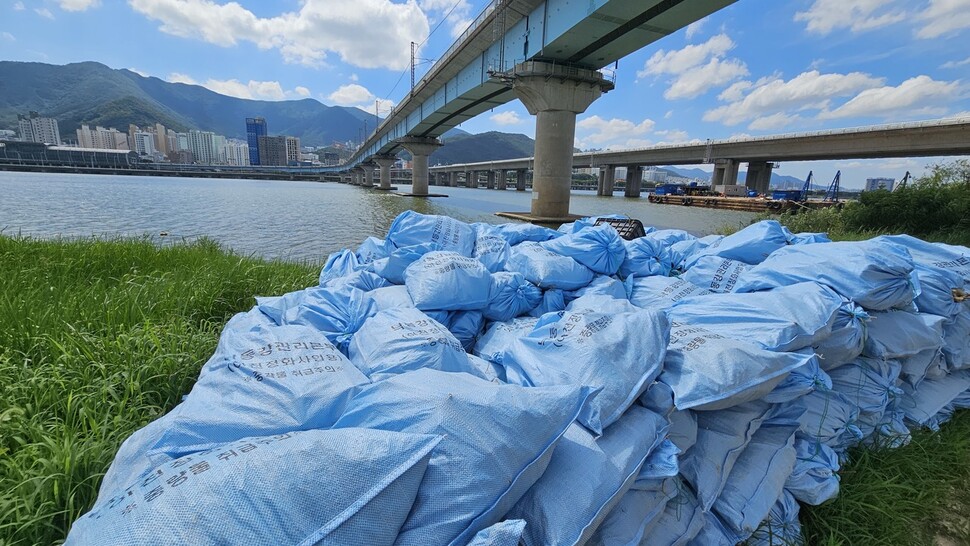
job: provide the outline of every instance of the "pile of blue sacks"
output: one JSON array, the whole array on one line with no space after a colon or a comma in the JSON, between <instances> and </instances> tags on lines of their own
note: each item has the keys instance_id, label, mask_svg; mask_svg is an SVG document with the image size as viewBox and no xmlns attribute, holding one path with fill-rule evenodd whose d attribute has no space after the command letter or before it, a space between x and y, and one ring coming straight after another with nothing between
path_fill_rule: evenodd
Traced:
<instances>
[{"instance_id":1,"label":"pile of blue sacks","mask_svg":"<svg viewBox=\"0 0 970 546\"><path fill-rule=\"evenodd\" d=\"M487 225L407 212L396 218L385 239L368 238L356 252L346 250L329 256L317 286L280 296L258 298L256 307L231 319L193 388L178 406L125 441L104 478L94 509L74 522L67 544L200 544L205 543L422 545L679 545L800 544L799 505L824 503L839 493L839 471L849 448L862 444L890 447L905 445L914 426L936 429L958 409L970 406L970 250L901 236L835 243L820 234L793 234L773 220L760 222L729 236L695 237L680 230L653 230L629 242L589 217L554 230L527 224Z\"/></svg>"}]
</instances>

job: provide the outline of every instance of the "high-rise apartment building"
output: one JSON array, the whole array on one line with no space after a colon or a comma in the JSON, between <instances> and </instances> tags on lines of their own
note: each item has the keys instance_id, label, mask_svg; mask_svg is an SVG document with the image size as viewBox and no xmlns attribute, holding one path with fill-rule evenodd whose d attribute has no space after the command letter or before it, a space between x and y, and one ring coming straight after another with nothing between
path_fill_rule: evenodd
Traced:
<instances>
[{"instance_id":1,"label":"high-rise apartment building","mask_svg":"<svg viewBox=\"0 0 970 546\"><path fill-rule=\"evenodd\" d=\"M215 134L213 132L190 130L188 133L188 148L192 153L197 164L213 164L217 156L214 138Z\"/></svg>"},{"instance_id":2,"label":"high-rise apartment building","mask_svg":"<svg viewBox=\"0 0 970 546\"><path fill-rule=\"evenodd\" d=\"M247 144L248 142L250 157L250 165L261 165L260 158L259 138L268 136L266 120L260 116L255 118L246 118Z\"/></svg>"},{"instance_id":3,"label":"high-rise apartment building","mask_svg":"<svg viewBox=\"0 0 970 546\"><path fill-rule=\"evenodd\" d=\"M154 132L155 140L155 147L157 151L164 155L167 155L169 151L167 132L165 126L160 123L156 123Z\"/></svg>"},{"instance_id":4,"label":"high-rise apartment building","mask_svg":"<svg viewBox=\"0 0 970 546\"><path fill-rule=\"evenodd\" d=\"M259 154L259 165L266 166L283 166L287 165L287 136L262 136L258 138ZM252 154L252 147L249 152Z\"/></svg>"},{"instance_id":5,"label":"high-rise apartment building","mask_svg":"<svg viewBox=\"0 0 970 546\"><path fill-rule=\"evenodd\" d=\"M298 165L301 160L300 139L297 137L285 136L286 156L287 158L286 165Z\"/></svg>"},{"instance_id":6,"label":"high-rise apartment building","mask_svg":"<svg viewBox=\"0 0 970 546\"><path fill-rule=\"evenodd\" d=\"M128 135L113 128L105 128L97 125L93 130L87 125L82 125L76 132L78 140L78 146L82 148L124 150L130 150Z\"/></svg>"},{"instance_id":7,"label":"high-rise apartment building","mask_svg":"<svg viewBox=\"0 0 970 546\"><path fill-rule=\"evenodd\" d=\"M226 142L225 149L225 155L224 160L227 165L236 166L247 166L250 164L249 151L249 145L244 141L231 139Z\"/></svg>"},{"instance_id":8,"label":"high-rise apartment building","mask_svg":"<svg viewBox=\"0 0 970 546\"><path fill-rule=\"evenodd\" d=\"M133 139L134 150L140 155L152 156L156 153L155 142L155 134L143 131L135 131Z\"/></svg>"},{"instance_id":9,"label":"high-rise apartment building","mask_svg":"<svg viewBox=\"0 0 970 546\"><path fill-rule=\"evenodd\" d=\"M226 164L225 153L226 155L226 138L222 135L214 134L212 138L213 155L212 162L214 164Z\"/></svg>"},{"instance_id":10,"label":"high-rise apartment building","mask_svg":"<svg viewBox=\"0 0 970 546\"><path fill-rule=\"evenodd\" d=\"M864 191L875 191L881 189L892 191L895 183L895 178L867 178Z\"/></svg>"},{"instance_id":11,"label":"high-rise apartment building","mask_svg":"<svg viewBox=\"0 0 970 546\"><path fill-rule=\"evenodd\" d=\"M59 129L58 124L56 119L52 118L41 117L37 111L30 111L27 116L18 114L18 126L21 140L29 142L34 142L57 145L61 144Z\"/></svg>"}]
</instances>

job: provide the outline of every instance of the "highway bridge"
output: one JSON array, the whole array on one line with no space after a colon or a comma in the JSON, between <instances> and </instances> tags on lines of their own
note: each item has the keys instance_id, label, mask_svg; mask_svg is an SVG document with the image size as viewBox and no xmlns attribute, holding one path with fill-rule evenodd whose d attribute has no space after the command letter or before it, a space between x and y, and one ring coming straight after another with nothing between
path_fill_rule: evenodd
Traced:
<instances>
[{"instance_id":1,"label":"highway bridge","mask_svg":"<svg viewBox=\"0 0 970 546\"><path fill-rule=\"evenodd\" d=\"M774 162L961 155L970 155L970 118L964 118L771 136L707 141L703 143L678 144L627 150L573 153L572 168L600 168L600 195L612 195L615 168L624 166L635 174L627 176L626 196L640 196L640 177L637 173L645 166L714 164L713 184L736 184L740 162L748 164L746 186L760 193L767 193ZM526 172L534 168L535 157L517 159L437 166L429 170L446 185L456 185L459 173L466 173L466 181L480 172L496 172L500 181L504 181L505 173L516 172L516 185L524 190ZM489 181L497 176L489 173Z\"/></svg>"},{"instance_id":2,"label":"highway bridge","mask_svg":"<svg viewBox=\"0 0 970 546\"><path fill-rule=\"evenodd\" d=\"M542 198L532 200L532 216L549 220L567 218L575 120L595 100L615 86L610 76L601 71L617 60L688 25L736 1L734 0L493 0L376 129L347 163L320 171L341 172L357 169L364 185L373 185L376 169L380 170L380 187L390 188L390 168L400 147L412 154L412 195L428 195L428 156L440 143L436 137L464 121L518 97L536 118L536 151L533 190Z\"/></svg>"}]
</instances>

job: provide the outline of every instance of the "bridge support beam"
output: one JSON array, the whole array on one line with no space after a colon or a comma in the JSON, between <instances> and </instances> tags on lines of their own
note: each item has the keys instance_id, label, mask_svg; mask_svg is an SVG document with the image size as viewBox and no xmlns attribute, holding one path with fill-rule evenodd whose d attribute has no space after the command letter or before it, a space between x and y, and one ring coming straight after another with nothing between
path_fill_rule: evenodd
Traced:
<instances>
[{"instance_id":1,"label":"bridge support beam","mask_svg":"<svg viewBox=\"0 0 970 546\"><path fill-rule=\"evenodd\" d=\"M487 171L486 184L486 189L495 189L496 171L492 170Z\"/></svg>"},{"instance_id":2,"label":"bridge support beam","mask_svg":"<svg viewBox=\"0 0 970 546\"><path fill-rule=\"evenodd\" d=\"M526 183L527 171L523 169L524 170L516 170L516 191L526 191Z\"/></svg>"},{"instance_id":3,"label":"bridge support beam","mask_svg":"<svg viewBox=\"0 0 970 546\"><path fill-rule=\"evenodd\" d=\"M612 196L614 191L615 177L615 165L600 165L598 195L603 196Z\"/></svg>"},{"instance_id":4,"label":"bridge support beam","mask_svg":"<svg viewBox=\"0 0 970 546\"><path fill-rule=\"evenodd\" d=\"M640 197L643 173L643 168L638 165L631 165L627 167L626 182L624 196L630 198L636 198Z\"/></svg>"},{"instance_id":5,"label":"bridge support beam","mask_svg":"<svg viewBox=\"0 0 970 546\"><path fill-rule=\"evenodd\" d=\"M365 163L360 166L363 172L363 186L369 188L374 187L375 173L376 169L376 165L369 163Z\"/></svg>"},{"instance_id":6,"label":"bridge support beam","mask_svg":"<svg viewBox=\"0 0 970 546\"><path fill-rule=\"evenodd\" d=\"M474 173L471 171L465 171L464 174L464 184L466 188L471 188L473 187L472 180L474 177Z\"/></svg>"},{"instance_id":7,"label":"bridge support beam","mask_svg":"<svg viewBox=\"0 0 970 546\"><path fill-rule=\"evenodd\" d=\"M752 190L762 194L767 194L769 190L771 175L774 166L773 163L761 161L753 161L748 163L748 167L745 184L748 190Z\"/></svg>"},{"instance_id":8,"label":"bridge support beam","mask_svg":"<svg viewBox=\"0 0 970 546\"><path fill-rule=\"evenodd\" d=\"M534 61L518 64L510 75L513 90L531 114L536 116L536 136L531 217L560 220L569 218L569 205L572 174L572 159L577 115L585 111L592 102L614 87L613 83L605 79L598 71Z\"/></svg>"},{"instance_id":9,"label":"bridge support beam","mask_svg":"<svg viewBox=\"0 0 970 546\"><path fill-rule=\"evenodd\" d=\"M715 166L712 181L712 186L723 185L737 185L738 172L739 168L739 162L731 159L720 159L715 161Z\"/></svg>"},{"instance_id":10,"label":"bridge support beam","mask_svg":"<svg viewBox=\"0 0 970 546\"><path fill-rule=\"evenodd\" d=\"M396 157L391 155L387 155L385 156L375 156L372 160L378 165L380 170L379 181L379 189L384 190L391 190L391 168L396 161Z\"/></svg>"},{"instance_id":11,"label":"bridge support beam","mask_svg":"<svg viewBox=\"0 0 970 546\"><path fill-rule=\"evenodd\" d=\"M453 171L449 173L449 186L452 187L457 187L458 183L458 172L454 171Z\"/></svg>"},{"instance_id":12,"label":"bridge support beam","mask_svg":"<svg viewBox=\"0 0 970 546\"><path fill-rule=\"evenodd\" d=\"M497 176L496 189L501 190L507 190L507 171L503 170L497 170L496 173Z\"/></svg>"},{"instance_id":13,"label":"bridge support beam","mask_svg":"<svg viewBox=\"0 0 970 546\"><path fill-rule=\"evenodd\" d=\"M435 138L406 137L399 140L398 143L412 154L412 188L411 195L418 196L428 196L428 191L429 174L428 169L428 158L433 151L442 145L440 141Z\"/></svg>"},{"instance_id":14,"label":"bridge support beam","mask_svg":"<svg viewBox=\"0 0 970 546\"><path fill-rule=\"evenodd\" d=\"M353 184L359 186L363 186L363 171L359 167L352 170L353 178Z\"/></svg>"}]
</instances>

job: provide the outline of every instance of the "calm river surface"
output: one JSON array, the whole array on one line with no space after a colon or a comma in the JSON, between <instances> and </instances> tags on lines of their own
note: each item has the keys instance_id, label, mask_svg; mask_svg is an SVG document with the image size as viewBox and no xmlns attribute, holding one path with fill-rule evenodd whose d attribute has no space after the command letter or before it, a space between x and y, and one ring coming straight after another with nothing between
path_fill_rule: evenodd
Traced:
<instances>
[{"instance_id":1,"label":"calm river surface","mask_svg":"<svg viewBox=\"0 0 970 546\"><path fill-rule=\"evenodd\" d=\"M501 223L509 221L493 214L502 211L528 212L532 192L432 187L431 191L450 195L446 198L409 198L343 184L329 183L4 172L0 171L0 233L10 236L21 234L30 237L145 236L164 242L209 237L241 254L292 260L323 261L329 253L345 248L355 248L368 236L383 237L396 215L409 209L428 214L448 215L464 221ZM684 229L701 236L726 225L747 224L754 214L750 213L650 204L646 198L599 197L593 192L574 192L571 201L571 213L585 215L617 213L641 220L645 225ZM411 187L398 185L399 191L408 191Z\"/></svg>"}]
</instances>

